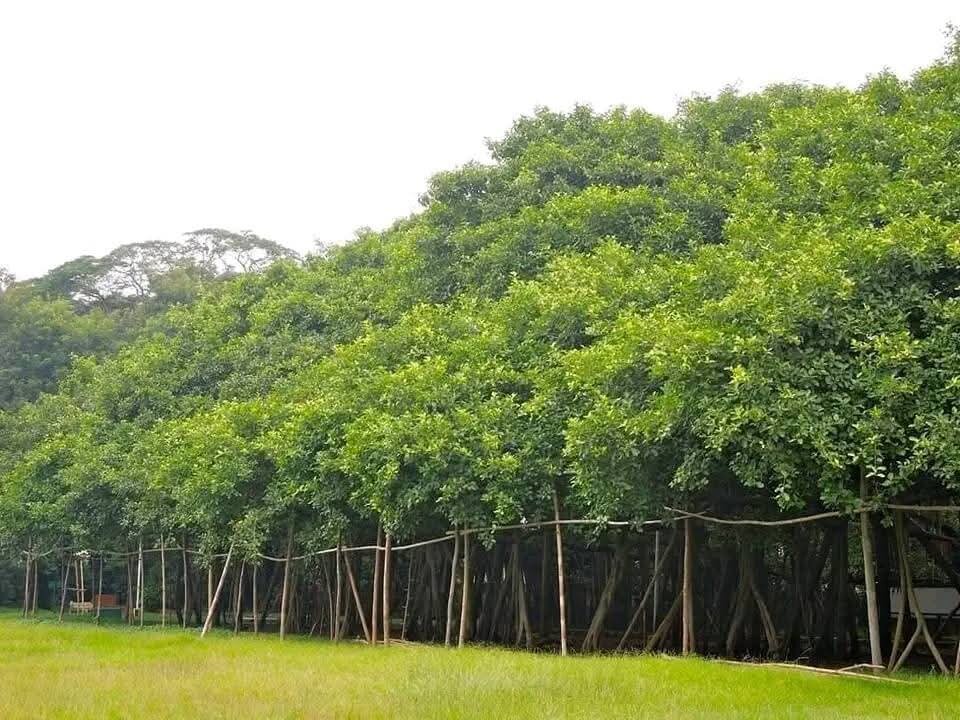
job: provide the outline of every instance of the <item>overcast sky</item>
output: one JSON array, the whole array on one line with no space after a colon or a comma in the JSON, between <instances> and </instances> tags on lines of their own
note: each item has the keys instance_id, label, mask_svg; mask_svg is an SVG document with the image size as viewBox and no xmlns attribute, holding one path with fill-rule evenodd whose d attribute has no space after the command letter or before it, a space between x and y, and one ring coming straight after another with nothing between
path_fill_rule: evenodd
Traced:
<instances>
[{"instance_id":1,"label":"overcast sky","mask_svg":"<svg viewBox=\"0 0 960 720\"><path fill-rule=\"evenodd\" d=\"M102 254L121 243L172 238L205 225L250 230L304 252L321 242L344 242L361 226L381 227L413 211L431 173L487 157L483 138L501 136L515 118L542 104L562 110L582 101L600 109L623 103L670 116L678 100L693 93L712 93L730 83L749 91L773 82L797 81L854 86L886 66L903 76L941 56L947 22L960 23L960 1L659 2L555 1L335 2L123 2L22 0L0 3L0 262L25 279L81 254Z\"/></svg>"}]
</instances>

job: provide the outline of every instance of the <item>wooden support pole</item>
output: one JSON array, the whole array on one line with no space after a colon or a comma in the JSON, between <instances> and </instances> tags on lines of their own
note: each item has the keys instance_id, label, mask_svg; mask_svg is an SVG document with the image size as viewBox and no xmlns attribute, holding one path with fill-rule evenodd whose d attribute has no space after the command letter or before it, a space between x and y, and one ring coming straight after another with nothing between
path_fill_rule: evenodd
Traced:
<instances>
[{"instance_id":1,"label":"wooden support pole","mask_svg":"<svg viewBox=\"0 0 960 720\"><path fill-rule=\"evenodd\" d=\"M371 626L371 642L375 645L378 641L378 634L380 607L382 572L382 557L380 549L382 545L382 524L378 524L376 537L374 571L372 597Z\"/></svg>"},{"instance_id":2,"label":"wooden support pole","mask_svg":"<svg viewBox=\"0 0 960 720\"><path fill-rule=\"evenodd\" d=\"M532 650L534 641L532 628L530 620L527 599L527 586L526 579L519 556L519 541L515 541L515 549L517 553L517 560L514 565L515 581L515 590L517 598L517 625L518 629L517 638L517 643L519 646L521 632L525 639L525 645L528 650Z\"/></svg>"},{"instance_id":3,"label":"wooden support pole","mask_svg":"<svg viewBox=\"0 0 960 720\"><path fill-rule=\"evenodd\" d=\"M66 604L67 588L69 580L70 562L69 558L67 558L64 563L65 569L61 590L61 600L59 612L58 622L62 622Z\"/></svg>"},{"instance_id":4,"label":"wooden support pole","mask_svg":"<svg viewBox=\"0 0 960 720\"><path fill-rule=\"evenodd\" d=\"M470 625L471 602L472 588L472 570L470 564L470 535L464 532L463 537L463 573L460 620L458 636L458 647L461 648L465 646L468 636Z\"/></svg>"},{"instance_id":5,"label":"wooden support pole","mask_svg":"<svg viewBox=\"0 0 960 720\"><path fill-rule=\"evenodd\" d=\"M891 671L894 672L898 671L909 655L914 647L922 632L922 627L918 624L915 629L904 650L899 656ZM904 596L903 601L906 605L906 599Z\"/></svg>"},{"instance_id":6,"label":"wooden support pole","mask_svg":"<svg viewBox=\"0 0 960 720\"><path fill-rule=\"evenodd\" d=\"M567 639L566 602L564 570L564 563L560 517L560 507L558 494L554 489L553 496L554 513L556 522L555 531L557 558L558 586L558 598L561 641L561 656L568 655Z\"/></svg>"},{"instance_id":7,"label":"wooden support pole","mask_svg":"<svg viewBox=\"0 0 960 720\"><path fill-rule=\"evenodd\" d=\"M880 638L880 625L877 598L873 543L871 533L872 529L869 512L865 508L860 514L861 538L864 572L865 595L867 608L868 628L871 656L871 664L877 666L883 666L883 657ZM866 507L868 491L867 480L864 468L860 467L860 492L861 506Z\"/></svg>"},{"instance_id":8,"label":"wooden support pole","mask_svg":"<svg viewBox=\"0 0 960 720\"><path fill-rule=\"evenodd\" d=\"M391 596L390 592L391 588L392 542L392 535L387 531L385 538L383 568L382 618L382 624L383 644L387 647L390 643L390 638Z\"/></svg>"},{"instance_id":9,"label":"wooden support pole","mask_svg":"<svg viewBox=\"0 0 960 720\"><path fill-rule=\"evenodd\" d=\"M126 620L128 625L132 624L135 615L134 608L135 601L133 579L133 562L129 552L129 543L127 543L125 555L126 577L126 605L127 615Z\"/></svg>"},{"instance_id":10,"label":"wooden support pole","mask_svg":"<svg viewBox=\"0 0 960 720\"><path fill-rule=\"evenodd\" d=\"M208 610L201 634L201 638L205 636L212 626L216 609L227 575L234 546L232 542L228 550L218 584L214 593L208 606Z\"/></svg>"},{"instance_id":11,"label":"wooden support pole","mask_svg":"<svg viewBox=\"0 0 960 720\"><path fill-rule=\"evenodd\" d=\"M144 596L144 560L142 542L142 535L139 540L138 549L137 589L137 603L139 610L139 623L142 628L144 624L144 604L143 600Z\"/></svg>"},{"instance_id":12,"label":"wooden support pole","mask_svg":"<svg viewBox=\"0 0 960 720\"><path fill-rule=\"evenodd\" d=\"M629 550L625 537L621 534L617 539L616 546L612 561L608 567L602 590L596 602L592 618L580 648L582 652L601 649L601 643L605 622L613 603L615 594L624 574Z\"/></svg>"},{"instance_id":13,"label":"wooden support pole","mask_svg":"<svg viewBox=\"0 0 960 720\"><path fill-rule=\"evenodd\" d=\"M166 627L167 604L166 601L166 576L165 553L165 537L161 534L160 545L161 573L161 626Z\"/></svg>"},{"instance_id":14,"label":"wooden support pole","mask_svg":"<svg viewBox=\"0 0 960 720\"><path fill-rule=\"evenodd\" d=\"M26 618L30 604L30 588L31 566L31 552L29 549L26 553L23 607L22 615Z\"/></svg>"},{"instance_id":15,"label":"wooden support pole","mask_svg":"<svg viewBox=\"0 0 960 720\"><path fill-rule=\"evenodd\" d=\"M451 645L452 638L454 609L456 590L461 539L459 531L455 528L453 557L452 559L446 613L445 641L444 643L447 648Z\"/></svg>"},{"instance_id":16,"label":"wooden support pole","mask_svg":"<svg viewBox=\"0 0 960 720\"><path fill-rule=\"evenodd\" d=\"M338 625L338 635L341 639L345 637L347 633L351 617L351 604L347 595L347 590L344 586L343 595L343 609L342 616Z\"/></svg>"},{"instance_id":17,"label":"wooden support pole","mask_svg":"<svg viewBox=\"0 0 960 720\"><path fill-rule=\"evenodd\" d=\"M182 544L183 584L184 582L183 597L183 609L182 620L184 629L187 627L190 604L190 587L189 568L187 550L187 537L184 533Z\"/></svg>"},{"instance_id":18,"label":"wooden support pole","mask_svg":"<svg viewBox=\"0 0 960 720\"><path fill-rule=\"evenodd\" d=\"M211 557L207 569L207 606L208 612L213 603L214 586L213 579L214 568L213 570L215 559Z\"/></svg>"},{"instance_id":19,"label":"wooden support pole","mask_svg":"<svg viewBox=\"0 0 960 720\"><path fill-rule=\"evenodd\" d=\"M411 555L408 562L408 571L406 587L406 594L404 604L404 609L401 626L401 633L400 638L402 642L406 637L406 631L409 614L409 608L411 600L411 595L413 579L414 561L415 556Z\"/></svg>"},{"instance_id":20,"label":"wooden support pole","mask_svg":"<svg viewBox=\"0 0 960 720\"><path fill-rule=\"evenodd\" d=\"M875 512L871 517L871 539L875 556L876 594L879 620L879 631L881 646L881 657L887 657L891 654L892 644L891 619L893 615L891 611L890 582L891 567L890 560L890 547L887 535L879 518Z\"/></svg>"},{"instance_id":21,"label":"wooden support pole","mask_svg":"<svg viewBox=\"0 0 960 720\"><path fill-rule=\"evenodd\" d=\"M645 652L651 652L657 648L671 630L675 622L677 615L681 612L682 594L678 593L669 609L659 624L654 632L648 639L644 649Z\"/></svg>"},{"instance_id":22,"label":"wooden support pole","mask_svg":"<svg viewBox=\"0 0 960 720\"><path fill-rule=\"evenodd\" d=\"M907 609L906 582L904 565L900 556L899 543L899 538L895 531L894 544L898 562L899 584L901 595L901 602L898 614L891 651L887 666L888 672L891 672L899 666L898 659L898 654L904 628Z\"/></svg>"},{"instance_id":23,"label":"wooden support pole","mask_svg":"<svg viewBox=\"0 0 960 720\"><path fill-rule=\"evenodd\" d=\"M354 574L352 568L349 555L344 554L344 563L348 580L354 600L365 638L369 644L371 641L371 634Z\"/></svg>"},{"instance_id":24,"label":"wooden support pole","mask_svg":"<svg viewBox=\"0 0 960 720\"><path fill-rule=\"evenodd\" d=\"M547 624L547 601L548 583L547 574L549 555L549 537L547 533L543 533L541 537L540 585L539 592L539 613L538 618L539 632L542 637L546 634Z\"/></svg>"},{"instance_id":25,"label":"wooden support pole","mask_svg":"<svg viewBox=\"0 0 960 720\"><path fill-rule=\"evenodd\" d=\"M291 524L288 533L288 539L286 551L281 599L281 608L279 622L280 626L279 630L281 640L285 638L287 625L287 616L288 610L291 560L293 549L293 525Z\"/></svg>"},{"instance_id":26,"label":"wooden support pole","mask_svg":"<svg viewBox=\"0 0 960 720\"><path fill-rule=\"evenodd\" d=\"M652 594L654 594L658 586L659 578L666 561L671 557L679 537L679 532L674 532L666 549L661 555L657 542L659 538L655 538L655 563L653 573L647 585L643 595L617 647L618 652L622 650L628 638ZM656 617L653 622L656 623Z\"/></svg>"},{"instance_id":27,"label":"wooden support pole","mask_svg":"<svg viewBox=\"0 0 960 720\"><path fill-rule=\"evenodd\" d=\"M101 550L101 553L99 559L99 570L98 587L96 599L96 621L99 626L101 619L102 596L103 586L103 579L104 569L103 565L104 561L104 557Z\"/></svg>"},{"instance_id":28,"label":"wooden support pole","mask_svg":"<svg viewBox=\"0 0 960 720\"><path fill-rule=\"evenodd\" d=\"M659 580L659 572L655 571L653 579L653 599L651 625L651 632L655 631L657 624L657 619L659 611L659 591L660 587ZM661 534L659 529L655 531L654 548L654 567L659 568L661 564L660 557L660 544ZM676 531L673 538L678 537Z\"/></svg>"},{"instance_id":29,"label":"wooden support pole","mask_svg":"<svg viewBox=\"0 0 960 720\"><path fill-rule=\"evenodd\" d=\"M255 635L259 633L259 623L258 590L257 586L258 582L258 564L255 562L252 569L252 611L253 631Z\"/></svg>"},{"instance_id":30,"label":"wooden support pole","mask_svg":"<svg viewBox=\"0 0 960 720\"><path fill-rule=\"evenodd\" d=\"M957 649L955 662L954 669L954 676L960 676L960 639L958 639Z\"/></svg>"},{"instance_id":31,"label":"wooden support pole","mask_svg":"<svg viewBox=\"0 0 960 720\"><path fill-rule=\"evenodd\" d=\"M32 601L31 615L36 616L38 597L38 567L39 559L34 557L33 564L33 589L31 597Z\"/></svg>"},{"instance_id":32,"label":"wooden support pole","mask_svg":"<svg viewBox=\"0 0 960 720\"><path fill-rule=\"evenodd\" d=\"M328 635L330 640L333 640L335 631L334 622L334 606L333 593L330 580L330 575L327 566L327 560L326 556L321 556L320 569L322 573L327 600Z\"/></svg>"},{"instance_id":33,"label":"wooden support pole","mask_svg":"<svg viewBox=\"0 0 960 720\"><path fill-rule=\"evenodd\" d=\"M243 582L245 567L245 563L242 560L237 585L237 591L234 606L234 633L238 634L241 628L242 610Z\"/></svg>"},{"instance_id":34,"label":"wooden support pole","mask_svg":"<svg viewBox=\"0 0 960 720\"><path fill-rule=\"evenodd\" d=\"M933 657L944 674L950 673L931 635L914 590L908 555L908 546L902 517L903 511L895 511L895 527L899 552L904 571L904 578L906 585L904 591L904 601L909 600L909 606L914 615L920 632L923 636ZM898 662L898 666L905 660L909 651L906 649Z\"/></svg>"},{"instance_id":35,"label":"wooden support pole","mask_svg":"<svg viewBox=\"0 0 960 720\"><path fill-rule=\"evenodd\" d=\"M689 654L695 651L695 633L693 591L693 530L691 518L686 518L684 522L684 545L683 578L682 635L682 654Z\"/></svg>"},{"instance_id":36,"label":"wooden support pole","mask_svg":"<svg viewBox=\"0 0 960 720\"><path fill-rule=\"evenodd\" d=\"M340 620L342 613L342 573L341 569L342 553L342 541L338 538L335 555L336 570L335 575L336 582L335 593L335 609L333 627L334 637L334 641L337 642L341 639L341 624Z\"/></svg>"}]
</instances>

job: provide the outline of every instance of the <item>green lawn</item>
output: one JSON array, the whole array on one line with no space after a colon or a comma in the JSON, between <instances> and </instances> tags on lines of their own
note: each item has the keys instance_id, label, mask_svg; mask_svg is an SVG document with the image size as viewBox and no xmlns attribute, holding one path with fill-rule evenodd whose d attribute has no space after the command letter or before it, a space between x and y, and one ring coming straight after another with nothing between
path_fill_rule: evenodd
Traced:
<instances>
[{"instance_id":1,"label":"green lawn","mask_svg":"<svg viewBox=\"0 0 960 720\"><path fill-rule=\"evenodd\" d=\"M461 718L488 717L506 720L517 718L817 718L957 718L960 714L960 681L935 678L911 678L915 684L898 685L816 675L785 669L738 667L706 660L659 657L561 657L490 649L449 650L425 646L395 646L388 649L297 638L283 642L272 636L215 634L202 641L197 633L153 628L99 627L77 622L25 621L12 612L0 613L0 718L247 718Z\"/></svg>"}]
</instances>

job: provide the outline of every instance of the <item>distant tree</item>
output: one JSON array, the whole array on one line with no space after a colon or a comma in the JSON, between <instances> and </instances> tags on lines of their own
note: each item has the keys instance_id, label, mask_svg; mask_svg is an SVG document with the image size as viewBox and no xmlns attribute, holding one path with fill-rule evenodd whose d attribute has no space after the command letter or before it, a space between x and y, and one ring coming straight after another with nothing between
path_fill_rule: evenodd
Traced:
<instances>
[{"instance_id":1,"label":"distant tree","mask_svg":"<svg viewBox=\"0 0 960 720\"><path fill-rule=\"evenodd\" d=\"M278 244L246 231L238 233L215 228L198 230L187 234L184 242L154 241L124 244L102 257L83 256L58 266L33 283L34 287L47 297L62 297L70 300L81 310L97 307L108 310L137 304L158 294L158 283L164 285L164 293L170 292L174 275L179 277L174 295L181 301L186 297L195 297L196 286L185 296L185 280L190 279L188 285L203 280L211 280L242 273L261 271L274 261L284 258L297 258L296 254Z\"/></svg>"},{"instance_id":2,"label":"distant tree","mask_svg":"<svg viewBox=\"0 0 960 720\"><path fill-rule=\"evenodd\" d=\"M183 264L186 253L180 244L160 241L151 241L124 245L116 249L103 258L103 273L100 279L100 285L106 293L112 296L143 298L150 296L154 279Z\"/></svg>"},{"instance_id":3,"label":"distant tree","mask_svg":"<svg viewBox=\"0 0 960 720\"><path fill-rule=\"evenodd\" d=\"M185 252L205 273L214 277L242 272L258 272L279 259L297 259L297 254L275 242L263 238L249 231L234 232L220 228L203 228L185 234Z\"/></svg>"},{"instance_id":4,"label":"distant tree","mask_svg":"<svg viewBox=\"0 0 960 720\"><path fill-rule=\"evenodd\" d=\"M4 292L15 280L14 275L6 268L0 265L0 293Z\"/></svg>"},{"instance_id":5,"label":"distant tree","mask_svg":"<svg viewBox=\"0 0 960 720\"><path fill-rule=\"evenodd\" d=\"M105 297L98 281L102 273L103 260L87 255L68 261L53 269L31 284L41 294L51 298L67 298L80 307L87 307L104 303Z\"/></svg>"}]
</instances>

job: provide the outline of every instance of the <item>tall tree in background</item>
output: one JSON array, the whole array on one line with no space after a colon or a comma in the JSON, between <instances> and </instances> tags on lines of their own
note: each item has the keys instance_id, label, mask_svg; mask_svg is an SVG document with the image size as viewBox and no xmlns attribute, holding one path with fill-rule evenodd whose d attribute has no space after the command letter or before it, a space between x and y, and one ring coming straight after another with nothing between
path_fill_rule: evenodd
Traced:
<instances>
[{"instance_id":1,"label":"tall tree in background","mask_svg":"<svg viewBox=\"0 0 960 720\"><path fill-rule=\"evenodd\" d=\"M150 318L161 315L166 309L195 301L203 290L239 273L262 271L277 259L298 259L295 253L251 233L234 233L216 228L191 233L185 242L154 241L122 245L103 257L83 256L62 264L37 279L13 283L13 276L3 268L0 277L0 409L13 408L55 388L64 371L75 357L88 355L101 356L136 338Z\"/></svg>"},{"instance_id":2,"label":"tall tree in background","mask_svg":"<svg viewBox=\"0 0 960 720\"><path fill-rule=\"evenodd\" d=\"M14 275L6 268L0 265L0 293L4 292L15 280Z\"/></svg>"}]
</instances>

